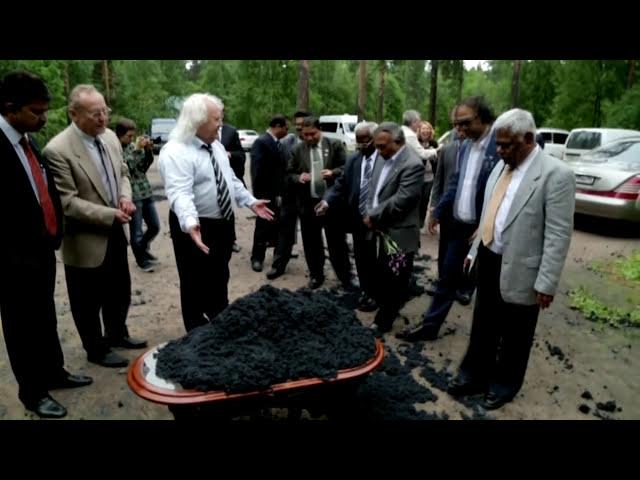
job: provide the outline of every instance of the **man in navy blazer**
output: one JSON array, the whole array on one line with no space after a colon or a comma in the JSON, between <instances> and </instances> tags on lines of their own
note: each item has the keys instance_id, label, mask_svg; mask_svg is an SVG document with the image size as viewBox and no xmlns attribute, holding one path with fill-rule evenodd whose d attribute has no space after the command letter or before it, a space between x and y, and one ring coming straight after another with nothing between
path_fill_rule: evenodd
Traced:
<instances>
[{"instance_id":1,"label":"man in navy blazer","mask_svg":"<svg viewBox=\"0 0 640 480\"><path fill-rule=\"evenodd\" d=\"M435 222L448 222L449 240L438 285L431 304L423 315L422 324L413 328L397 334L397 338L408 341L435 340L456 298L456 291L463 278L463 264L478 226L482 209L486 182L494 166L500 159L496 151L495 134L491 128L495 117L491 109L482 96L474 96L466 99L459 105L455 113L454 125L462 131L466 139L461 147L459 170L454 174L433 214Z\"/></svg>"},{"instance_id":2,"label":"man in navy blazer","mask_svg":"<svg viewBox=\"0 0 640 480\"><path fill-rule=\"evenodd\" d=\"M375 239L363 222L364 212L366 215L366 202L373 172L378 162L383 161L379 157L373 141L373 133L378 125L373 122L360 122L355 129L356 144L358 151L347 160L343 174L337 178L335 184L325 194L324 198L316 207L316 213L323 216L329 208L333 212L346 207L346 224L352 234L355 263L362 291L357 308L362 311L372 311L377 309L377 305L373 298L374 294L373 285L375 275L376 251L376 244Z\"/></svg>"},{"instance_id":3,"label":"man in navy blazer","mask_svg":"<svg viewBox=\"0 0 640 480\"><path fill-rule=\"evenodd\" d=\"M55 250L59 248L62 238L62 210L59 195L47 162L43 159L35 142L26 133L40 130L46 123L50 97L47 87L39 77L27 72L11 72L0 81L0 202L5 207L3 213L7 228L0 237L0 311L6 347L11 366L19 386L18 396L26 408L45 418L58 418L66 416L67 410L49 395L49 389L79 387L93 383L90 377L69 374L64 368L64 359L57 331L57 322L54 299L56 268Z\"/></svg>"},{"instance_id":4,"label":"man in navy blazer","mask_svg":"<svg viewBox=\"0 0 640 480\"><path fill-rule=\"evenodd\" d=\"M288 122L285 116L279 114L273 116L269 123L269 129L255 140L251 149L251 174L253 194L258 198L270 200L270 207L278 221L280 221L282 201L285 191L286 169L286 158L280 140L288 133ZM278 234L278 222L268 221L256 216L251 261L253 270L258 272L262 271L267 245L276 245Z\"/></svg>"}]
</instances>

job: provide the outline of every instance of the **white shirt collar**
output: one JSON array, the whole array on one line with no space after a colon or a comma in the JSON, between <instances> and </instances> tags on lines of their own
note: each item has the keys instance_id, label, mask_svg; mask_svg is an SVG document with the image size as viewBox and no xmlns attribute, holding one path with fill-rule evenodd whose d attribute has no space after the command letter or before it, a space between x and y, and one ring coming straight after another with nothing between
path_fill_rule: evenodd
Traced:
<instances>
[{"instance_id":1,"label":"white shirt collar","mask_svg":"<svg viewBox=\"0 0 640 480\"><path fill-rule=\"evenodd\" d=\"M5 116L0 115L0 127L14 147L19 144L19 140L24 136L14 128L4 117Z\"/></svg>"}]
</instances>

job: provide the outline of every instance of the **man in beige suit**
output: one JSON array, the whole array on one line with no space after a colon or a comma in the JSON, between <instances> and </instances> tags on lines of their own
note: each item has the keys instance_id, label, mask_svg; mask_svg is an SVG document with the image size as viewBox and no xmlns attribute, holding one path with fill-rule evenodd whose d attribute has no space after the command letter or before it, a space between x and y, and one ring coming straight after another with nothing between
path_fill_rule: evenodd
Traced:
<instances>
[{"instance_id":1,"label":"man in beige suit","mask_svg":"<svg viewBox=\"0 0 640 480\"><path fill-rule=\"evenodd\" d=\"M147 342L130 337L125 323L130 303L131 284L127 258L127 242L124 225L129 222L135 207L131 200L131 188L126 165L123 160L121 146L115 133L106 128L109 112L103 97L92 85L78 85L70 92L68 110L73 123L52 139L42 151L50 163L61 199L64 217L64 231L62 251L71 311L89 361L107 367L120 367L128 365L126 359L112 351L111 347L144 348ZM100 311L104 325L104 338L100 321Z\"/></svg>"},{"instance_id":2,"label":"man in beige suit","mask_svg":"<svg viewBox=\"0 0 640 480\"><path fill-rule=\"evenodd\" d=\"M530 112L514 109L502 114L494 123L497 151L503 160L496 164L487 182L481 219L475 239L465 263L466 269L475 261L477 268L477 294L469 346L458 375L449 385L451 395L466 395L485 392L484 408L495 409L512 400L522 387L539 312L550 305L556 292L569 247L573 229L575 182L573 172L563 162L545 154L535 142L536 125Z\"/></svg>"}]
</instances>

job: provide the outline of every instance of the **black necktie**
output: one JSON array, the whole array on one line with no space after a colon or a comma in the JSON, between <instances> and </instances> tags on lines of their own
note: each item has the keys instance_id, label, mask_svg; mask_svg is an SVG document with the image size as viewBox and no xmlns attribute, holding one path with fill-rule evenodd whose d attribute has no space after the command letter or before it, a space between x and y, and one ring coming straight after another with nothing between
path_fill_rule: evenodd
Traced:
<instances>
[{"instance_id":1,"label":"black necktie","mask_svg":"<svg viewBox=\"0 0 640 480\"><path fill-rule=\"evenodd\" d=\"M228 220L233 221L234 217L233 211L230 199L230 195L226 181L222 175L221 170L213 154L211 145L204 144L201 148L206 149L210 154L216 180L218 192L218 203L223 217Z\"/></svg>"},{"instance_id":2,"label":"black necktie","mask_svg":"<svg viewBox=\"0 0 640 480\"><path fill-rule=\"evenodd\" d=\"M116 196L112 186L110 178L109 171L107 167L103 153L103 147L101 142L96 138L95 140L95 144L99 154L100 158L105 174L107 182L107 186L110 198L113 205L116 205Z\"/></svg>"}]
</instances>

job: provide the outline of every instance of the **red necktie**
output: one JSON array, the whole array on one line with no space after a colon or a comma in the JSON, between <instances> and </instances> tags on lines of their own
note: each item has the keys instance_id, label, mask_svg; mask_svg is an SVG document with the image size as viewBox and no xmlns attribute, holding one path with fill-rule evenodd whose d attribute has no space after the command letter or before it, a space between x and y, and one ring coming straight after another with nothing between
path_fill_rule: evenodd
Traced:
<instances>
[{"instance_id":1,"label":"red necktie","mask_svg":"<svg viewBox=\"0 0 640 480\"><path fill-rule=\"evenodd\" d=\"M41 169L40 164L32 150L26 138L22 137L19 142L25 153L29 163L34 181L37 187L44 218L45 226L49 234L54 237L57 233L57 224L56 213Z\"/></svg>"}]
</instances>

